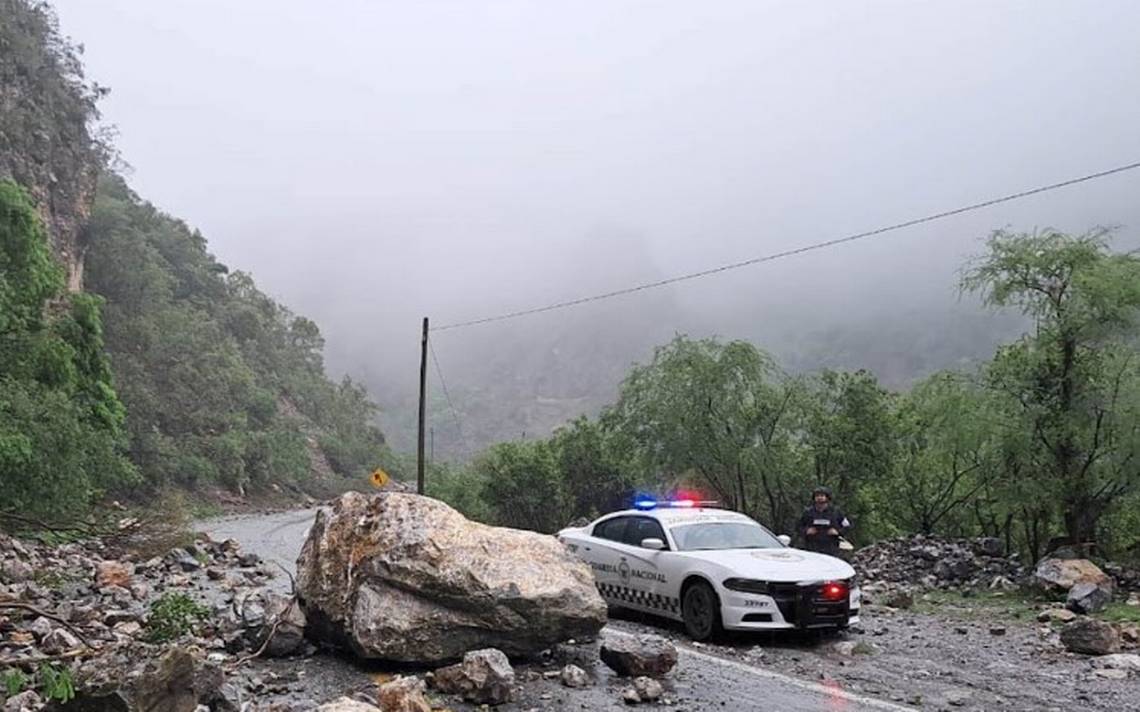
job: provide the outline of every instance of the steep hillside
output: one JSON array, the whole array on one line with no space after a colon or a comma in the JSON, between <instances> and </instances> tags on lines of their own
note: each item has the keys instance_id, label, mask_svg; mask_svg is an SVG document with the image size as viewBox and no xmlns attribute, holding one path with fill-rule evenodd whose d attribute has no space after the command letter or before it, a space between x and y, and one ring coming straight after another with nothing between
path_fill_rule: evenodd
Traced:
<instances>
[{"instance_id":1,"label":"steep hillside","mask_svg":"<svg viewBox=\"0 0 1140 712\"><path fill-rule=\"evenodd\" d=\"M60 37L54 15L48 6L23 0L0 0L0 178L10 178L23 187L31 196L47 227L53 250L65 267L67 288L74 292L82 288L84 243L82 231L93 195L98 172L106 156L106 147L94 137L91 126L98 117L96 103L105 90L86 81L75 49Z\"/></svg>"},{"instance_id":2,"label":"steep hillside","mask_svg":"<svg viewBox=\"0 0 1140 712\"><path fill-rule=\"evenodd\" d=\"M61 38L52 9L33 0L0 0L0 479L5 495L0 516L15 510L52 516L81 512L107 494L139 497L166 487L245 493L251 489L338 490L390 457L381 432L373 424L376 407L350 379L335 384L325 376L321 330L263 294L247 273L231 272L212 257L202 235L143 201L108 167L113 150L96 138L97 102L104 91L85 80L77 49Z\"/></svg>"}]
</instances>

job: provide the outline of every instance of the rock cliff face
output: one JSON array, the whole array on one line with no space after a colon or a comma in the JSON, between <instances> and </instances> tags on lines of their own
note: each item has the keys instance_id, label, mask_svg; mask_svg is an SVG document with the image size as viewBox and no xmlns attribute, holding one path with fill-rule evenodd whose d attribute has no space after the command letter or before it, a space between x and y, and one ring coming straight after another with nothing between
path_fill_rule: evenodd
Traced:
<instances>
[{"instance_id":1,"label":"rock cliff face","mask_svg":"<svg viewBox=\"0 0 1140 712\"><path fill-rule=\"evenodd\" d=\"M93 137L92 126L98 117L96 102L105 91L85 81L75 48L61 38L52 10L30 0L0 0L0 178L12 178L31 194L48 227L54 251L67 270L69 288L75 292L82 288L84 248L83 229L94 194L96 179L106 157L102 144Z\"/></svg>"}]
</instances>

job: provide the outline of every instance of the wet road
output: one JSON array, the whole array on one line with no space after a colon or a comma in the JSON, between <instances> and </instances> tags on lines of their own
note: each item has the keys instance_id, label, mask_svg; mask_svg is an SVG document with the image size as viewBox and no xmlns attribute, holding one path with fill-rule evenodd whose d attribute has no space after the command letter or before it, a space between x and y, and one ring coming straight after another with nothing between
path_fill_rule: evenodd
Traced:
<instances>
[{"instance_id":1,"label":"wet road","mask_svg":"<svg viewBox=\"0 0 1140 712\"><path fill-rule=\"evenodd\" d=\"M847 692L833 682L823 683L796 678L739 660L729 659L682 642L678 645L680 657L677 667L666 682L666 695L674 708L689 710L724 709L748 710L759 709L783 712L853 712L867 710L913 710L909 707ZM200 523L198 527L217 539L233 538L242 544L243 550L255 553L292 571L316 510L259 515L232 516ZM598 665L593 672L599 684L582 690L568 690L555 681L542 679L528 682L518 700L497 709L508 710L575 710L625 707L620 698L620 690L629 682L611 674L604 666ZM374 673L334 658L323 658L317 665L345 668L336 676L346 682L365 680ZM606 635L629 635L641 633L662 633L658 629L638 622L621 620L612 622L603 630ZM287 591L290 582L279 576L276 585Z\"/></svg>"}]
</instances>

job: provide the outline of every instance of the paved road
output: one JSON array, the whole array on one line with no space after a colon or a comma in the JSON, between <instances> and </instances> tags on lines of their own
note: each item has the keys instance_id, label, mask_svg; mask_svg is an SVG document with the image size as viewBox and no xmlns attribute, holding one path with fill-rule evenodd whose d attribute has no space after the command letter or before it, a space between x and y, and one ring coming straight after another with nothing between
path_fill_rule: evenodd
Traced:
<instances>
[{"instance_id":1,"label":"paved road","mask_svg":"<svg viewBox=\"0 0 1140 712\"><path fill-rule=\"evenodd\" d=\"M682 643L678 666L670 677L668 693L681 709L696 710L716 709L745 710L759 709L782 712L853 712L867 710L907 711L911 708L850 693L834 686L792 677L754 665L721 657ZM232 538L241 542L244 550L257 553L264 559L277 562L291 571L316 511L294 511L285 513L228 517L201 523L200 527L216 539ZM582 710L622 707L617 691L627 682L612 676L600 666L597 672L599 685L588 689L571 691L545 680L529 685L519 700L500 709ZM630 621L616 621L603 630L608 635L629 635L654 631L653 627ZM288 582L281 577L278 584L287 589Z\"/></svg>"}]
</instances>

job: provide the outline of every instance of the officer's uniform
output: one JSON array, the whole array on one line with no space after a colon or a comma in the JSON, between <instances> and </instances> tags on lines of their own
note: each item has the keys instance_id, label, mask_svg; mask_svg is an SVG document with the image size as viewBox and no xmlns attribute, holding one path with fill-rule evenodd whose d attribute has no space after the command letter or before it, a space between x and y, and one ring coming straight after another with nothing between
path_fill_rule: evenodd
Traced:
<instances>
[{"instance_id":1,"label":"officer's uniform","mask_svg":"<svg viewBox=\"0 0 1140 712\"><path fill-rule=\"evenodd\" d=\"M825 509L819 511L814 504L806 508L799 521L799 530L805 541L805 549L839 557L839 536L829 535L828 530L834 528L843 536L850 528L851 524L841 510L829 503ZM806 531L813 526L816 530L816 534L809 536Z\"/></svg>"}]
</instances>

